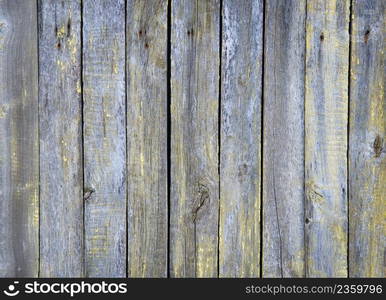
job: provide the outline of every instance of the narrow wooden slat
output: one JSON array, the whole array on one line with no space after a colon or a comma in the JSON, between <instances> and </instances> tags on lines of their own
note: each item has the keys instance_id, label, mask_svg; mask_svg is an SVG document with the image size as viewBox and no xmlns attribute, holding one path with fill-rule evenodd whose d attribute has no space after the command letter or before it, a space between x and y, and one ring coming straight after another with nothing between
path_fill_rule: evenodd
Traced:
<instances>
[{"instance_id":1,"label":"narrow wooden slat","mask_svg":"<svg viewBox=\"0 0 386 300\"><path fill-rule=\"evenodd\" d=\"M305 213L306 275L310 277L347 277L347 141L348 95L349 30L349 0L307 1L306 49L305 124L305 184L306 202Z\"/></svg>"},{"instance_id":2,"label":"narrow wooden slat","mask_svg":"<svg viewBox=\"0 0 386 300\"><path fill-rule=\"evenodd\" d=\"M126 141L125 72L125 0L103 0L99 1L83 0L83 103L84 157L85 227L85 272L88 277L126 277Z\"/></svg>"},{"instance_id":3,"label":"narrow wooden slat","mask_svg":"<svg viewBox=\"0 0 386 300\"><path fill-rule=\"evenodd\" d=\"M386 218L385 214L386 198L386 110L386 102L384 97L385 69L384 49L386 1L378 0L355 0L352 5L351 71L350 83L350 127L349 150L349 173L350 177L349 190L350 226L349 231L350 277L385 277L386 273L385 257L386 235Z\"/></svg>"},{"instance_id":4,"label":"narrow wooden slat","mask_svg":"<svg viewBox=\"0 0 386 300\"><path fill-rule=\"evenodd\" d=\"M167 277L167 208L168 204L167 189L167 9L168 1L152 1L131 0L127 2L127 140L128 162L128 277Z\"/></svg>"},{"instance_id":5,"label":"narrow wooden slat","mask_svg":"<svg viewBox=\"0 0 386 300\"><path fill-rule=\"evenodd\" d=\"M263 1L223 1L222 50L222 76L221 125L220 214L219 269L221 277L258 277L260 273L260 210L261 126L262 62L263 21Z\"/></svg>"},{"instance_id":6,"label":"narrow wooden slat","mask_svg":"<svg viewBox=\"0 0 386 300\"><path fill-rule=\"evenodd\" d=\"M305 20L306 0L295 0L287 1L275 0L266 2L265 19L265 62L264 87L264 118L263 181L263 277L301 277L305 276L304 257L304 120Z\"/></svg>"},{"instance_id":7,"label":"narrow wooden slat","mask_svg":"<svg viewBox=\"0 0 386 300\"><path fill-rule=\"evenodd\" d=\"M37 41L37 10L35 1L11 0L2 0L0 4L0 277L36 277L38 273L39 249L39 201L38 196L39 192L38 133L38 64Z\"/></svg>"},{"instance_id":8,"label":"narrow wooden slat","mask_svg":"<svg viewBox=\"0 0 386 300\"><path fill-rule=\"evenodd\" d=\"M172 277L217 277L218 220L219 192L218 159L219 55L219 43L220 1L216 0L208 1L173 1L171 9L171 154L170 236L170 273Z\"/></svg>"},{"instance_id":9,"label":"narrow wooden slat","mask_svg":"<svg viewBox=\"0 0 386 300\"><path fill-rule=\"evenodd\" d=\"M40 183L41 189L40 212L41 216L40 239L40 276L45 277L78 277L83 275L83 197L82 146L80 55L80 17L81 13L80 0L63 1L47 0L41 0L39 8L39 100L40 130Z\"/></svg>"}]
</instances>

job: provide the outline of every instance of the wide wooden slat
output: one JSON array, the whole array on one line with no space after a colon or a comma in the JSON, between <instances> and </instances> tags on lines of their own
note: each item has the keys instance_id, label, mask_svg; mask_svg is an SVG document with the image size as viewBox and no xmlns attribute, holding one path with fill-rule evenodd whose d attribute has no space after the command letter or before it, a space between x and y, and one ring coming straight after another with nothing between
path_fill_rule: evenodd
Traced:
<instances>
[{"instance_id":1,"label":"wide wooden slat","mask_svg":"<svg viewBox=\"0 0 386 300\"><path fill-rule=\"evenodd\" d=\"M39 201L38 196L39 192L38 133L38 64L37 41L37 10L35 1L13 0L1 0L0 5L0 277L34 277L38 276L39 246Z\"/></svg>"},{"instance_id":2,"label":"wide wooden slat","mask_svg":"<svg viewBox=\"0 0 386 300\"><path fill-rule=\"evenodd\" d=\"M265 20L265 56L263 129L264 131L263 168L263 277L301 277L305 276L304 255L304 93L305 19L306 1L302 0L280 1L266 1Z\"/></svg>"},{"instance_id":3,"label":"wide wooden slat","mask_svg":"<svg viewBox=\"0 0 386 300\"><path fill-rule=\"evenodd\" d=\"M386 235L386 217L385 213L386 201L386 103L384 96L385 68L384 50L385 46L385 1L379 0L355 0L352 4L352 20L350 98L349 179L350 226L349 231L350 277L385 277L386 273L385 257Z\"/></svg>"},{"instance_id":4,"label":"wide wooden slat","mask_svg":"<svg viewBox=\"0 0 386 300\"><path fill-rule=\"evenodd\" d=\"M40 225L40 276L45 277L78 277L83 275L83 250L83 179L82 156L82 114L81 110L80 33L81 13L80 0L63 1L49 0L41 0L39 7L39 106L40 128L40 184L41 188L40 209L41 220Z\"/></svg>"},{"instance_id":5,"label":"wide wooden slat","mask_svg":"<svg viewBox=\"0 0 386 300\"><path fill-rule=\"evenodd\" d=\"M217 277L219 188L218 163L218 144L219 72L219 43L220 1L216 0L202 1L172 1L171 14L171 184L170 207L170 275L174 277Z\"/></svg>"},{"instance_id":6,"label":"wide wooden slat","mask_svg":"<svg viewBox=\"0 0 386 300\"><path fill-rule=\"evenodd\" d=\"M305 124L305 190L306 196L305 217L306 275L310 277L347 277L347 156L348 85L349 35L348 33L350 0L327 0L307 1L306 49Z\"/></svg>"},{"instance_id":7,"label":"wide wooden slat","mask_svg":"<svg viewBox=\"0 0 386 300\"><path fill-rule=\"evenodd\" d=\"M103 0L99 1L83 0L83 103L84 155L85 229L85 272L88 277L126 277L126 144L125 69L125 0Z\"/></svg>"},{"instance_id":8,"label":"wide wooden slat","mask_svg":"<svg viewBox=\"0 0 386 300\"><path fill-rule=\"evenodd\" d=\"M127 127L128 177L128 273L129 277L167 277L167 237L168 227L167 165L167 9L168 1L152 1L130 0L127 3Z\"/></svg>"},{"instance_id":9,"label":"wide wooden slat","mask_svg":"<svg viewBox=\"0 0 386 300\"><path fill-rule=\"evenodd\" d=\"M222 40L222 74L221 123L220 216L219 269L221 277L258 277L260 273L260 212L261 132L262 56L263 26L263 1L254 1L223 1Z\"/></svg>"}]
</instances>

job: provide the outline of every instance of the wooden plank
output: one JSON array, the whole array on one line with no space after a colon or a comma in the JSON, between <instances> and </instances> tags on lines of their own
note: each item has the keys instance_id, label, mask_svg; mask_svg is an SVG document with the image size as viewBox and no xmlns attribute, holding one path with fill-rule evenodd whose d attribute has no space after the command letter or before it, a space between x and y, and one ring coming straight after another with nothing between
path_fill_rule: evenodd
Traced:
<instances>
[{"instance_id":1,"label":"wooden plank","mask_svg":"<svg viewBox=\"0 0 386 300\"><path fill-rule=\"evenodd\" d=\"M306 195L305 214L306 276L313 277L347 277L347 136L348 102L349 20L349 0L338 1L334 0L328 1L318 0L307 2L306 47L305 135L305 191Z\"/></svg>"},{"instance_id":2,"label":"wooden plank","mask_svg":"<svg viewBox=\"0 0 386 300\"><path fill-rule=\"evenodd\" d=\"M350 176L349 187L350 228L349 249L350 277L385 277L386 273L385 257L386 233L385 209L386 201L386 147L385 143L386 127L386 102L384 98L385 62L384 58L385 16L385 2L381 0L355 0L352 4L351 74L350 79L350 122L349 155L349 172Z\"/></svg>"},{"instance_id":3,"label":"wooden plank","mask_svg":"<svg viewBox=\"0 0 386 300\"><path fill-rule=\"evenodd\" d=\"M151 1L129 0L127 4L127 141L128 163L128 277L167 277L167 272L168 199L167 192L167 11L168 1Z\"/></svg>"},{"instance_id":4,"label":"wooden plank","mask_svg":"<svg viewBox=\"0 0 386 300\"><path fill-rule=\"evenodd\" d=\"M38 277L39 245L39 186L38 103L38 73L37 26L36 1L2 0L0 4L0 277Z\"/></svg>"},{"instance_id":5,"label":"wooden plank","mask_svg":"<svg viewBox=\"0 0 386 300\"><path fill-rule=\"evenodd\" d=\"M126 139L125 74L125 0L105 0L99 1L83 0L83 101L84 155L85 227L85 268L86 276L93 277L126 277Z\"/></svg>"},{"instance_id":6,"label":"wooden plank","mask_svg":"<svg viewBox=\"0 0 386 300\"><path fill-rule=\"evenodd\" d=\"M305 29L306 1L302 0L280 1L266 1L265 20L265 57L264 94L263 181L263 265L262 276L267 277L301 277L305 276L304 257L304 113Z\"/></svg>"},{"instance_id":7,"label":"wooden plank","mask_svg":"<svg viewBox=\"0 0 386 300\"><path fill-rule=\"evenodd\" d=\"M79 277L84 274L83 269L83 190L82 149L82 129L80 59L80 21L81 9L79 0L63 1L41 0L39 8L39 104L40 126L40 169L41 195L40 206L41 212L40 273L41 277Z\"/></svg>"},{"instance_id":8,"label":"wooden plank","mask_svg":"<svg viewBox=\"0 0 386 300\"><path fill-rule=\"evenodd\" d=\"M218 160L219 54L219 43L220 1L212 0L210 1L173 1L171 9L171 173L170 218L170 273L172 277L217 277L219 188Z\"/></svg>"},{"instance_id":9,"label":"wooden plank","mask_svg":"<svg viewBox=\"0 0 386 300\"><path fill-rule=\"evenodd\" d=\"M244 1L223 1L222 50L222 75L221 124L220 211L219 274L222 277L258 277L260 273L260 217L261 127L262 62L263 20L263 1Z\"/></svg>"}]
</instances>

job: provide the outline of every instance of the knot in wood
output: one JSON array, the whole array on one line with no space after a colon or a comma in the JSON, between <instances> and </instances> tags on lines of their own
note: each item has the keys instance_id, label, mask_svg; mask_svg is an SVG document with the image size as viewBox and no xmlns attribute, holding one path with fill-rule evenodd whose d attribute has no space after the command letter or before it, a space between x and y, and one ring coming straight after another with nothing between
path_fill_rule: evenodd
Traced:
<instances>
[{"instance_id":1,"label":"knot in wood","mask_svg":"<svg viewBox=\"0 0 386 300\"><path fill-rule=\"evenodd\" d=\"M198 196L192 213L193 222L194 224L197 218L197 215L200 209L208 202L209 202L210 196L209 192L209 188L205 185L201 183L198 183L198 188L197 192Z\"/></svg>"}]
</instances>

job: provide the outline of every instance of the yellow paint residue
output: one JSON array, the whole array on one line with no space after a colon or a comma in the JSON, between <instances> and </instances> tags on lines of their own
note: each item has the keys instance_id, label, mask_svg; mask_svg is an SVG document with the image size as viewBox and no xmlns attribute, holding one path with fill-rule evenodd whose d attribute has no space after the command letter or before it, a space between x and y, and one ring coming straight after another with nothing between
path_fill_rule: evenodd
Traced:
<instances>
[{"instance_id":1,"label":"yellow paint residue","mask_svg":"<svg viewBox=\"0 0 386 300\"><path fill-rule=\"evenodd\" d=\"M32 198L31 200L33 208L32 223L36 229L39 225L39 199L37 186L32 193Z\"/></svg>"},{"instance_id":2,"label":"yellow paint residue","mask_svg":"<svg viewBox=\"0 0 386 300\"><path fill-rule=\"evenodd\" d=\"M88 42L88 47L91 48L93 47L94 39L92 32L91 34L90 32Z\"/></svg>"},{"instance_id":3,"label":"yellow paint residue","mask_svg":"<svg viewBox=\"0 0 386 300\"><path fill-rule=\"evenodd\" d=\"M57 60L57 65L61 71L64 71L65 70L65 66L66 66L64 62L60 60Z\"/></svg>"},{"instance_id":4,"label":"yellow paint residue","mask_svg":"<svg viewBox=\"0 0 386 300\"><path fill-rule=\"evenodd\" d=\"M7 107L5 103L4 105L0 105L0 118L4 118L5 117L7 112Z\"/></svg>"},{"instance_id":5,"label":"yellow paint residue","mask_svg":"<svg viewBox=\"0 0 386 300\"><path fill-rule=\"evenodd\" d=\"M0 23L0 50L3 50L4 48L3 39L4 41L4 36L2 35L1 34L3 30L5 24L4 23Z\"/></svg>"},{"instance_id":6,"label":"yellow paint residue","mask_svg":"<svg viewBox=\"0 0 386 300\"><path fill-rule=\"evenodd\" d=\"M196 273L197 277L210 277L214 276L215 272L217 272L217 253L215 245L215 241L213 240L211 236L201 234L201 235L196 237L197 241L196 256L197 260L196 263Z\"/></svg>"},{"instance_id":7,"label":"yellow paint residue","mask_svg":"<svg viewBox=\"0 0 386 300\"><path fill-rule=\"evenodd\" d=\"M140 155L140 164L141 176L145 175L144 174L144 167L145 161L143 152L141 150Z\"/></svg>"},{"instance_id":8,"label":"yellow paint residue","mask_svg":"<svg viewBox=\"0 0 386 300\"><path fill-rule=\"evenodd\" d=\"M343 258L347 257L347 233L343 229L343 225L339 223L332 226L333 238L336 242L335 244L337 247L334 252L338 254L346 254L342 259L339 259L335 260L334 271L334 276L337 277L347 277L347 261Z\"/></svg>"},{"instance_id":9,"label":"yellow paint residue","mask_svg":"<svg viewBox=\"0 0 386 300\"><path fill-rule=\"evenodd\" d=\"M76 84L76 92L79 94L81 94L82 91L80 81L78 80Z\"/></svg>"},{"instance_id":10,"label":"yellow paint residue","mask_svg":"<svg viewBox=\"0 0 386 300\"><path fill-rule=\"evenodd\" d=\"M304 265L305 254L303 249L299 249L294 255L292 260L290 262L290 268L294 277L303 277L305 272L305 263Z\"/></svg>"},{"instance_id":11,"label":"yellow paint residue","mask_svg":"<svg viewBox=\"0 0 386 300\"><path fill-rule=\"evenodd\" d=\"M77 54L77 44L78 42L75 36L73 35L71 35L67 42L69 47L71 58L72 63L76 64L78 59Z\"/></svg>"},{"instance_id":12,"label":"yellow paint residue","mask_svg":"<svg viewBox=\"0 0 386 300\"><path fill-rule=\"evenodd\" d=\"M373 154L367 164L368 168L366 171L367 177L366 184L363 188L363 193L371 195L371 201L367 209L368 215L366 219L368 222L368 233L370 237L369 251L365 258L368 261L366 270L364 275L368 277L372 277L376 276L380 277L386 274L386 267L383 263L384 257L384 252L383 237L386 236L386 212L384 208L386 205L386 157L382 152L378 157ZM386 131L386 127L384 107L384 93L382 60L382 55L376 55L379 61L377 69L373 79L369 81L369 91L370 99L369 116L367 128L372 134L373 139L379 138L382 144L382 148L386 147L385 135Z\"/></svg>"},{"instance_id":13,"label":"yellow paint residue","mask_svg":"<svg viewBox=\"0 0 386 300\"><path fill-rule=\"evenodd\" d=\"M113 62L113 74L118 74L118 66L116 62Z\"/></svg>"},{"instance_id":14,"label":"yellow paint residue","mask_svg":"<svg viewBox=\"0 0 386 300\"><path fill-rule=\"evenodd\" d=\"M63 38L66 34L65 26L63 25L64 26L60 26L57 31L57 38Z\"/></svg>"}]
</instances>

